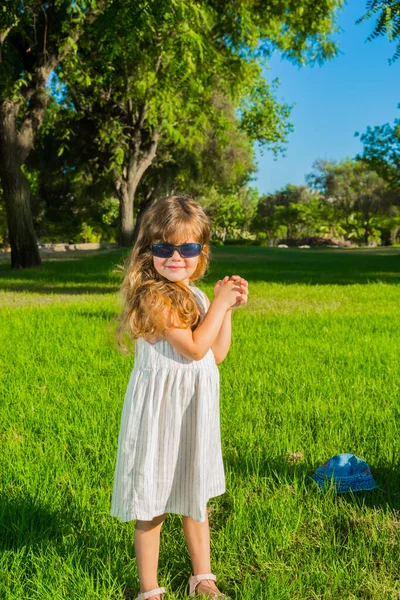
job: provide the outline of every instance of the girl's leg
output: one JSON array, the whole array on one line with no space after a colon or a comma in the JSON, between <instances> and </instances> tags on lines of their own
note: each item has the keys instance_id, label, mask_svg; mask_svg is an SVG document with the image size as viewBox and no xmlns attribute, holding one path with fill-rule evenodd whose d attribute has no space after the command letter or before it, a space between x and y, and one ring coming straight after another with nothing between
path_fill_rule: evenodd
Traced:
<instances>
[{"instance_id":1,"label":"girl's leg","mask_svg":"<svg viewBox=\"0 0 400 600\"><path fill-rule=\"evenodd\" d=\"M150 521L145 521L137 520L135 525L134 538L135 551L140 585L140 592L142 592L159 587L157 576L160 542L160 534L162 525L166 517L167 513L156 517ZM161 595L151 596L151 600L161 600Z\"/></svg>"},{"instance_id":2,"label":"girl's leg","mask_svg":"<svg viewBox=\"0 0 400 600\"><path fill-rule=\"evenodd\" d=\"M192 564L192 575L211 573L210 552L210 536L208 516L208 512L206 509L206 518L204 522L198 522L190 517L183 516L183 528ZM211 595L219 592L218 588L213 580L202 580L196 587L197 591L205 594L209 593Z\"/></svg>"}]
</instances>

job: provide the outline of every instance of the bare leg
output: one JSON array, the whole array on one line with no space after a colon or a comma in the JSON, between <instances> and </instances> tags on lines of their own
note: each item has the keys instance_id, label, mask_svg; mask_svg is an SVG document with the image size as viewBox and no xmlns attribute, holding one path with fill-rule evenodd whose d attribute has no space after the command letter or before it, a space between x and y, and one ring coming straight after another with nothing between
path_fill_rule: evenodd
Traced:
<instances>
[{"instance_id":1,"label":"bare leg","mask_svg":"<svg viewBox=\"0 0 400 600\"><path fill-rule=\"evenodd\" d=\"M160 542L160 534L162 525L168 513L164 513L163 515L155 517L152 521L145 521L137 520L135 526L134 539L136 559L140 585L140 592L144 592L159 587L157 576ZM149 598L149 600L161 600L161 595L157 594Z\"/></svg>"},{"instance_id":2,"label":"bare leg","mask_svg":"<svg viewBox=\"0 0 400 600\"><path fill-rule=\"evenodd\" d=\"M210 536L208 516L208 511L206 511L206 518L204 522L198 522L190 517L183 516L183 528L192 564L192 575L211 573L210 552ZM203 580L196 586L196 590L209 597L219 592L218 588L213 580Z\"/></svg>"}]
</instances>

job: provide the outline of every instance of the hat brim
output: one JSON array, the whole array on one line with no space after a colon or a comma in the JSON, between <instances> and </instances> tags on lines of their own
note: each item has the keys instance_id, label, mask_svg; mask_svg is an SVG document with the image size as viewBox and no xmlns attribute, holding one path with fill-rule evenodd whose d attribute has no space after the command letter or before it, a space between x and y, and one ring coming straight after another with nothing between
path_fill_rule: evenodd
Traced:
<instances>
[{"instance_id":1,"label":"hat brim","mask_svg":"<svg viewBox=\"0 0 400 600\"><path fill-rule=\"evenodd\" d=\"M316 482L320 488L328 488L333 484L336 493L343 493L353 491L353 492L360 491L369 491L379 487L371 474L364 474L362 473L358 475L343 477L334 477L333 475L330 477L323 473L317 471L310 477Z\"/></svg>"}]
</instances>

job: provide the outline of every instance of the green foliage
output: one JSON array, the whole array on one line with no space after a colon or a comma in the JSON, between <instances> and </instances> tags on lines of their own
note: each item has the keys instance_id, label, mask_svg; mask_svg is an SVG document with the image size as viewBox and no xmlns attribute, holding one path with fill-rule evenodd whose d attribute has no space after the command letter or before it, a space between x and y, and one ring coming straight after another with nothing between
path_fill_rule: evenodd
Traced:
<instances>
[{"instance_id":1,"label":"green foliage","mask_svg":"<svg viewBox=\"0 0 400 600\"><path fill-rule=\"evenodd\" d=\"M261 197L251 225L251 230L257 232L263 231L269 239L275 239L281 237L297 237L301 235L310 235L315 229L316 214L318 214L319 202L319 198L309 189L305 186L297 186L289 184L286 187L272 194Z\"/></svg>"},{"instance_id":2,"label":"green foliage","mask_svg":"<svg viewBox=\"0 0 400 600\"><path fill-rule=\"evenodd\" d=\"M365 133L359 136L364 145L363 151L361 155L357 157L367 163L371 169L375 170L379 175L389 183L392 188L400 193L400 119L395 119L393 125L385 124L380 126L368 127Z\"/></svg>"},{"instance_id":3,"label":"green foliage","mask_svg":"<svg viewBox=\"0 0 400 600\"><path fill-rule=\"evenodd\" d=\"M233 215L228 228L242 227L242 212L234 206L254 168L251 144L255 141L275 152L283 151L291 127L289 120L290 107L276 100L276 82L269 83L260 76L271 52L276 47L289 59L301 64L321 62L334 55L336 47L330 38L334 31L337 11L342 5L342 0L325 0L316 7L311 0L272 2L227 1L153 0L126 1L120 0L56 0L49 2L6 0L0 14L0 96L18 104L20 124L39 98L47 101L46 81L51 71L56 71L52 87L60 106L51 105L43 133L48 134L56 160L33 158L26 172L36 176L33 203L37 225L49 221L49 230L40 230L44 237L57 231L79 231L83 222L95 228L89 217L94 214L99 225L115 226L115 205L94 210L94 199L87 196L87 189L103 184L104 192L96 192L96 200L111 198L110 187L118 192L121 179L131 182L134 172L139 180L154 157L158 143L163 166L185 157L187 169L172 173L173 184L183 187L189 180L189 169L197 169L199 177L194 186L199 197L212 188L222 198ZM213 160L207 158L205 148L214 151ZM53 178L51 185L45 180L44 173ZM215 185L218 172L221 182ZM229 168L221 164L228 159ZM236 147L236 156L229 160Z\"/></svg>"},{"instance_id":4,"label":"green foliage","mask_svg":"<svg viewBox=\"0 0 400 600\"><path fill-rule=\"evenodd\" d=\"M397 42L396 51L390 60L389 58L389 64L392 63L400 57L400 42L398 41L400 37L400 2L397 0L367 0L367 12L355 22L360 23L368 19L376 17L377 18L373 32L368 36L367 40L370 41L382 35L387 35L389 42Z\"/></svg>"},{"instance_id":5,"label":"green foliage","mask_svg":"<svg viewBox=\"0 0 400 600\"><path fill-rule=\"evenodd\" d=\"M251 226L251 231L257 233L264 232L269 240L275 240L281 238L300 238L308 236L319 236L353 241L366 244L379 241L384 244L394 244L399 234L399 223L398 196L383 179L363 162L348 159L339 163L320 160L314 163L314 170L306 177L309 187L289 185L275 193L260 198Z\"/></svg>"},{"instance_id":6,"label":"green foliage","mask_svg":"<svg viewBox=\"0 0 400 600\"><path fill-rule=\"evenodd\" d=\"M216 190L209 190L207 196L199 199L211 220L214 238L225 240L228 235L236 238L246 230L255 212L258 198L258 194L257 190L250 188L242 188L235 193L225 194L221 194Z\"/></svg>"},{"instance_id":7,"label":"green foliage","mask_svg":"<svg viewBox=\"0 0 400 600\"><path fill-rule=\"evenodd\" d=\"M21 103L21 118L29 107L29 98L41 88L45 94L44 85L51 69L51 61L56 64L58 57L72 52L76 54L78 34L89 23L91 18L102 11L108 0L56 0L46 3L35 0L4 0L0 9L0 96L14 102Z\"/></svg>"},{"instance_id":8,"label":"green foliage","mask_svg":"<svg viewBox=\"0 0 400 600\"><path fill-rule=\"evenodd\" d=\"M287 121L290 115L291 106L285 104L281 105L276 101L274 93L278 84L278 80L274 80L271 87L259 76L259 84L254 84L248 94L244 97L239 106L241 117L241 127L252 141L256 141L261 145L261 153L264 146L269 146L275 155L284 150L287 136L293 129L293 125Z\"/></svg>"},{"instance_id":9,"label":"green foliage","mask_svg":"<svg viewBox=\"0 0 400 600\"><path fill-rule=\"evenodd\" d=\"M376 172L372 170L362 161L348 159L339 163L324 161L316 161L314 165L314 171L306 177L310 185L321 193L324 203L331 206L333 220L341 224L345 231L348 238L352 237L366 243L375 239L372 223L381 217L389 215L398 197L389 186Z\"/></svg>"},{"instance_id":10,"label":"green foliage","mask_svg":"<svg viewBox=\"0 0 400 600\"><path fill-rule=\"evenodd\" d=\"M217 193L221 196L228 194L236 194L250 182L252 173L256 170L253 146L247 135L241 130L231 102L221 93L215 91L211 100L213 108L209 117L209 125L203 131L204 141L199 140L189 148L166 144L161 140L156 158L144 175L139 189L138 198L152 196L161 196L177 190L197 198L206 198L210 193L212 197Z\"/></svg>"},{"instance_id":11,"label":"green foliage","mask_svg":"<svg viewBox=\"0 0 400 600\"><path fill-rule=\"evenodd\" d=\"M211 122L215 121L213 95L221 92L238 112L241 127L251 141L255 140L277 152L282 150L292 127L288 121L290 106L278 104L275 95L276 82L270 85L260 75L268 47L279 47L290 59L311 62L328 58L334 53L334 45L328 39L335 27L336 9L343 4L339 1L326 2L316 13L309 0L301 2L301 10L289 15L290 3L277 4L238 2L233 5L229 2L224 3L177 1L137 2L133 9L131 4L116 0L80 40L78 53L68 55L58 71L68 85L69 97L76 111L91 117L97 129L96 142L100 151L108 154L108 170L117 169L124 176L134 155L138 162L150 148L156 131L161 135L160 144L190 150L197 144L203 143ZM220 113L220 129L230 129L230 119L224 122Z\"/></svg>"}]
</instances>

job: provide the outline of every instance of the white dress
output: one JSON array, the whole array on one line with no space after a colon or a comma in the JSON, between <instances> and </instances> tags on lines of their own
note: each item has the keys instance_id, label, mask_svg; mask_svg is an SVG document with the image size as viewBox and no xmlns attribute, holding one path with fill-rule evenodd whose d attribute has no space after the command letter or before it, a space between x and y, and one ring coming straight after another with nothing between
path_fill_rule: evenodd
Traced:
<instances>
[{"instance_id":1,"label":"white dress","mask_svg":"<svg viewBox=\"0 0 400 600\"><path fill-rule=\"evenodd\" d=\"M125 522L135 519L150 520L164 513L175 513L191 517L198 522L205 522L207 501L225 492L225 475L221 448L219 390L219 372L211 347L201 361L190 360L179 353L165 338L154 344L138 337L135 347L135 360L125 396L122 412L112 498L111 515ZM199 287L189 286L196 298L202 320L207 310L205 297Z\"/></svg>"}]
</instances>

